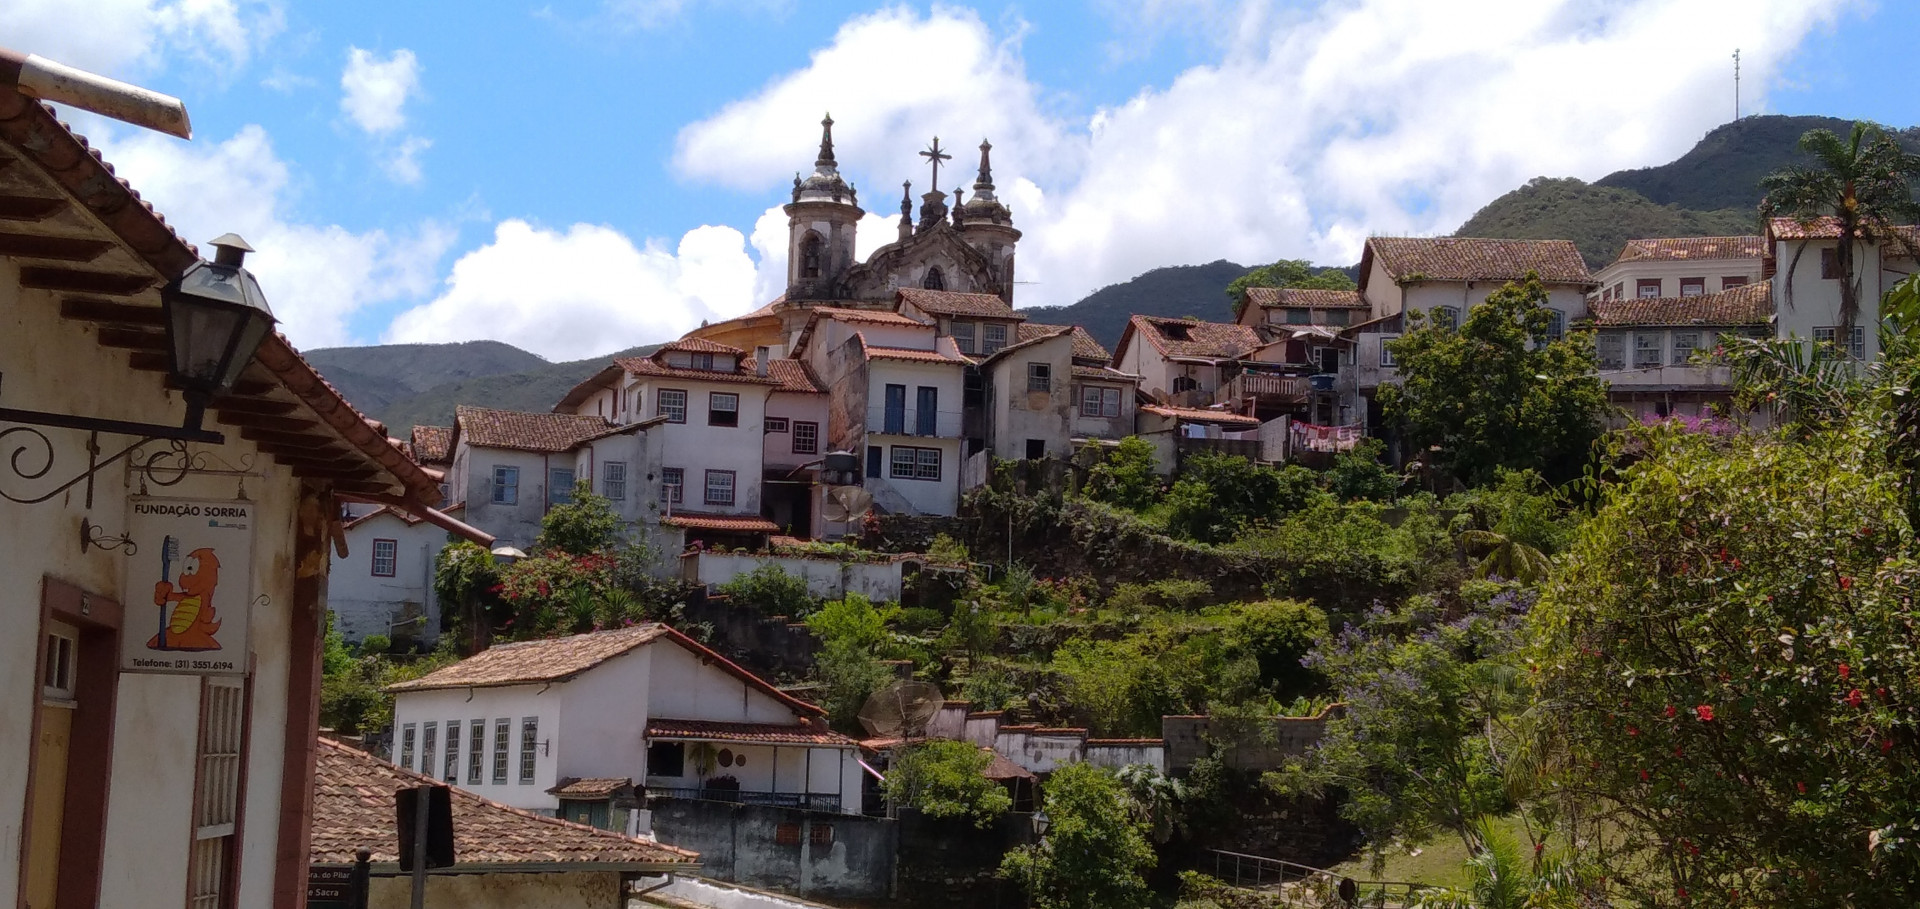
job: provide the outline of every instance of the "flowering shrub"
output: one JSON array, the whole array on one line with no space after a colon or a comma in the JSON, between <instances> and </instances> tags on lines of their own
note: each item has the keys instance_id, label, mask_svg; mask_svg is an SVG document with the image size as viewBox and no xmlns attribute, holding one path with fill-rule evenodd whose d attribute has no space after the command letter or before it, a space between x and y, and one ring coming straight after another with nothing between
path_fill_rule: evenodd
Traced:
<instances>
[{"instance_id":1,"label":"flowering shrub","mask_svg":"<svg viewBox=\"0 0 1920 909\"><path fill-rule=\"evenodd\" d=\"M1629 898L1648 905L1910 906L1920 861L1920 715L1914 710L1920 663L1914 649L1913 593L1920 577L1906 521L1869 427L1858 425L1797 440L1745 435L1715 443L1674 426L1649 433L1649 456L1629 470L1576 540L1535 616L1539 639L1530 661L1561 792L1580 805L1588 837Z\"/></svg>"}]
</instances>

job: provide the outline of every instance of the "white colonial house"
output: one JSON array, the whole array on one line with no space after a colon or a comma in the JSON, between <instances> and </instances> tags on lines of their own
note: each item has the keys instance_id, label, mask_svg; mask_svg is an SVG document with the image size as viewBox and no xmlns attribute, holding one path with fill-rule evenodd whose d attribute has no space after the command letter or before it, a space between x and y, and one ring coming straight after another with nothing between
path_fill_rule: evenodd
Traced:
<instances>
[{"instance_id":1,"label":"white colonial house","mask_svg":"<svg viewBox=\"0 0 1920 909\"><path fill-rule=\"evenodd\" d=\"M1592 294L1595 301L1683 298L1727 291L1762 281L1767 250L1765 238L1758 236L1651 238L1629 240L1616 260L1593 274L1598 289Z\"/></svg>"},{"instance_id":2,"label":"white colonial house","mask_svg":"<svg viewBox=\"0 0 1920 909\"><path fill-rule=\"evenodd\" d=\"M1106 365L1111 355L1080 327L1024 323L1017 326L1016 342L980 359L977 367L983 378L985 450L998 459L1068 458L1083 442L1116 440L1134 432L1137 378Z\"/></svg>"},{"instance_id":3,"label":"white colonial house","mask_svg":"<svg viewBox=\"0 0 1920 909\"><path fill-rule=\"evenodd\" d=\"M1916 270L1915 250L1920 247L1920 228L1902 227L1895 236L1876 243L1855 240L1853 254L1857 283L1858 314L1849 337L1841 337L1841 274L1837 254L1841 240L1838 223L1828 218L1803 223L1786 217L1769 220L1766 236L1768 258L1764 266L1770 279L1776 337L1801 339L1808 344L1810 353L1825 351L1867 362L1880 356L1880 341L1876 327L1881 323L1880 302L1888 290Z\"/></svg>"},{"instance_id":4,"label":"white colonial house","mask_svg":"<svg viewBox=\"0 0 1920 909\"><path fill-rule=\"evenodd\" d=\"M570 502L576 481L587 480L596 492L610 499L616 512L635 532L646 533L656 526L661 505L656 495L660 450L650 430L661 421L648 419L618 423L599 415L504 411L463 405L458 407L450 442L452 456L447 478L456 503L465 505L464 520L497 538L496 546L529 550L537 538L545 515L556 505Z\"/></svg>"},{"instance_id":5,"label":"white colonial house","mask_svg":"<svg viewBox=\"0 0 1920 909\"><path fill-rule=\"evenodd\" d=\"M1621 416L1636 422L1674 417L1698 418L1732 415L1732 388L1729 366L1703 362L1695 355L1712 351L1724 336L1771 337L1771 282L1763 280L1756 283L1736 284L1729 289L1685 297L1609 298L1593 300L1589 303L1599 376L1609 383L1609 400L1621 408Z\"/></svg>"},{"instance_id":6,"label":"white colonial house","mask_svg":"<svg viewBox=\"0 0 1920 909\"><path fill-rule=\"evenodd\" d=\"M570 793L603 800L606 791L575 786L579 780L626 780L644 787L646 797L721 800L857 814L861 808L862 774L856 742L828 730L820 708L789 695L665 624L646 624L568 637L497 645L451 666L395 686L393 758L401 767L431 775L507 805L548 814L559 813Z\"/></svg>"},{"instance_id":7,"label":"white colonial house","mask_svg":"<svg viewBox=\"0 0 1920 909\"><path fill-rule=\"evenodd\" d=\"M946 515L957 514L963 434L963 389L970 360L959 352L952 337L938 336L935 326L900 314L818 307L811 310L812 320L795 345L797 355L807 362L830 395L827 437L832 450L853 452L864 459L864 487L872 494L877 508L888 513Z\"/></svg>"}]
</instances>

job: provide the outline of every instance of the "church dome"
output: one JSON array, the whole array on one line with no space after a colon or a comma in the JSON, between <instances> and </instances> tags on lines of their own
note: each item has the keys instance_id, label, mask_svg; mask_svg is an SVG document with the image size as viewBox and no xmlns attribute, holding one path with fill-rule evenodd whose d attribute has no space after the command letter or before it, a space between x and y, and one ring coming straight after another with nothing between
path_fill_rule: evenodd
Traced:
<instances>
[{"instance_id":1,"label":"church dome","mask_svg":"<svg viewBox=\"0 0 1920 909\"><path fill-rule=\"evenodd\" d=\"M834 154L831 130L834 121L829 115L822 120L823 131L819 155L816 160L814 171L804 179L796 173L793 190L793 202L830 202L857 205L857 190L839 174Z\"/></svg>"}]
</instances>

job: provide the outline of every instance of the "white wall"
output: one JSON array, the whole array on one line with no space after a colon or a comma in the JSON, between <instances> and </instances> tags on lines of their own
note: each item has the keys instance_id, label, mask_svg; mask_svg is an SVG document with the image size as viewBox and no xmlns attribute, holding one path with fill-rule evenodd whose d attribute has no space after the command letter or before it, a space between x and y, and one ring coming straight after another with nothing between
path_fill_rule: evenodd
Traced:
<instances>
[{"instance_id":1,"label":"white wall","mask_svg":"<svg viewBox=\"0 0 1920 909\"><path fill-rule=\"evenodd\" d=\"M793 709L753 686L715 666L703 664L694 653L674 644L654 644L647 648L652 651L650 683L647 688L646 715L650 717L707 721L793 724L796 719Z\"/></svg>"},{"instance_id":2,"label":"white wall","mask_svg":"<svg viewBox=\"0 0 1920 909\"><path fill-rule=\"evenodd\" d=\"M902 562L892 560L881 562L848 562L827 558L807 558L703 551L681 555L682 565L691 570L690 581L707 586L719 586L764 565L775 565L791 576L805 578L810 594L827 599L840 599L850 591L859 593L876 602L899 602L902 584Z\"/></svg>"},{"instance_id":3,"label":"white wall","mask_svg":"<svg viewBox=\"0 0 1920 909\"><path fill-rule=\"evenodd\" d=\"M464 518L466 522L500 538L496 545L509 545L528 552L537 537L546 511L546 493L549 467L574 467L574 458L569 454L548 455L540 453L494 448L480 448L469 445L464 437L460 440L457 458L463 464ZM492 501L494 469L503 466L519 467L518 500L512 504L497 504Z\"/></svg>"},{"instance_id":4,"label":"white wall","mask_svg":"<svg viewBox=\"0 0 1920 909\"><path fill-rule=\"evenodd\" d=\"M760 515L764 420L769 389L761 385L652 378L646 380L647 407L651 409L661 389L683 390L688 394L686 423L668 423L647 429L647 434L658 441L660 467L682 469L687 483L682 504L675 509L718 514ZM705 503L705 470L731 470L735 472L735 496L731 506ZM708 425L710 396L714 393L738 394L737 427Z\"/></svg>"},{"instance_id":5,"label":"white wall","mask_svg":"<svg viewBox=\"0 0 1920 909\"><path fill-rule=\"evenodd\" d=\"M959 496L961 415L963 407L963 367L957 363L916 363L875 359L869 366L868 405L865 444L883 448L880 476L866 475L865 487L875 494L876 502L885 510L950 516L957 512ZM935 481L891 476L892 449L898 445L941 450L941 477ZM907 387L904 435L882 433L886 384L899 384ZM911 435L916 427L918 387L929 386L937 389L935 437ZM863 467L867 454L862 450Z\"/></svg>"},{"instance_id":6,"label":"white wall","mask_svg":"<svg viewBox=\"0 0 1920 909\"><path fill-rule=\"evenodd\" d=\"M564 685L521 685L500 687L402 692L395 697L392 762L401 763L404 731L408 725L415 725L415 766L409 769L419 769L424 723L431 722L438 726L436 751L427 772L437 779L443 778L446 721L460 722L459 786L513 807L550 813L557 807L557 799L545 791L557 785L557 746L548 755L535 751L535 774L532 783L520 783L521 727L525 717L538 717L538 740L559 743L561 706ZM494 723L501 718L509 720L507 783L493 783ZM487 731L479 784L472 783L468 768L471 721L484 719Z\"/></svg>"},{"instance_id":7,"label":"white wall","mask_svg":"<svg viewBox=\"0 0 1920 909\"><path fill-rule=\"evenodd\" d=\"M15 530L0 551L0 573L11 580L0 592L0 611L26 620L0 642L0 685L19 696L0 699L0 856L20 856L33 718L39 707L37 665L41 578L49 576L127 603L127 622L152 621L151 582L130 593L122 589L130 559L153 557L77 547L75 540L83 516L115 534L126 528L127 469L118 465L99 472L89 508L83 486L33 506L0 501L0 523ZM117 706L101 906L137 905L186 892L187 846L200 696L196 680L124 672ZM290 472L258 453L232 429L210 425L227 433L225 445L192 444L232 464L252 464L243 484L258 513L251 580L258 595L248 621L254 664L244 817L246 840L237 905L270 904L285 742L297 482ZM130 371L125 351L100 347L91 331L59 318L59 300L53 293L20 290L16 264L0 258L0 364L4 364L6 406L179 426L185 410L179 396L163 390L160 374ZM84 432L48 428L56 473L69 478L86 464ZM170 496L232 497L236 478L193 475L160 492ZM18 860L0 861L0 893L18 891ZM3 481L10 491L38 493L57 485L8 478ZM99 441L111 451L133 440L104 434Z\"/></svg>"},{"instance_id":8,"label":"white wall","mask_svg":"<svg viewBox=\"0 0 1920 909\"><path fill-rule=\"evenodd\" d=\"M991 365L988 388L991 416L990 447L996 457L1007 460L1026 458L1028 439L1044 440L1048 457L1071 457L1072 426L1076 409L1073 397L1076 385L1071 375L1072 341L1070 333L1005 354ZM1036 362L1050 366L1050 391L1029 392L1028 368Z\"/></svg>"},{"instance_id":9,"label":"white wall","mask_svg":"<svg viewBox=\"0 0 1920 909\"><path fill-rule=\"evenodd\" d=\"M1799 240L1776 242L1777 268L1772 284L1777 337L1797 337L1811 345L1814 328L1840 325L1840 280L1821 278L1821 249L1837 247L1836 240L1813 240L1805 243L1796 268L1792 265L1802 244ZM1880 320L1880 300L1901 274L1883 271L1877 248L1860 244L1854 254L1860 276L1859 311L1855 323L1863 328L1865 355L1870 361L1879 355L1880 347L1876 327ZM1898 262L1901 272L1911 268L1911 262ZM1790 305L1788 291L1788 273L1792 266Z\"/></svg>"},{"instance_id":10,"label":"white wall","mask_svg":"<svg viewBox=\"0 0 1920 909\"><path fill-rule=\"evenodd\" d=\"M1723 280L1730 276L1745 279L1746 283L1756 283L1761 279L1762 261L1756 257L1749 259L1721 259L1680 261L1658 260L1641 260L1611 264L1594 275L1599 288L1595 293L1601 294L1618 284L1621 298L1632 299L1638 296L1638 282L1643 279L1662 281L1660 297L1678 297L1681 293L1680 281L1684 278L1704 278L1705 293L1716 293L1730 288Z\"/></svg>"},{"instance_id":11,"label":"white wall","mask_svg":"<svg viewBox=\"0 0 1920 909\"><path fill-rule=\"evenodd\" d=\"M775 392L769 397L766 407L766 416L784 418L789 421L789 429L784 432L763 432L762 461L765 468L794 468L820 461L827 451L828 396L824 394L799 394L788 392ZM795 453L792 423L803 422L813 422L819 427L814 453Z\"/></svg>"},{"instance_id":12,"label":"white wall","mask_svg":"<svg viewBox=\"0 0 1920 909\"><path fill-rule=\"evenodd\" d=\"M485 909L624 909L627 903L621 890L623 874L618 871L579 871L559 873L430 874L424 905ZM407 909L411 904L411 882L408 876L372 878L368 894L368 909Z\"/></svg>"},{"instance_id":13,"label":"white wall","mask_svg":"<svg viewBox=\"0 0 1920 909\"><path fill-rule=\"evenodd\" d=\"M411 524L388 511L346 529L348 557L331 556L329 607L334 615L335 627L348 642L357 643L370 634L389 635L393 624L409 617L406 604L411 604L426 617L425 623L408 629L414 636L436 641L440 630L440 617L432 581L436 558L449 539L447 531L424 521ZM396 542L396 563L393 577L380 577L373 574L374 541L387 538Z\"/></svg>"}]
</instances>

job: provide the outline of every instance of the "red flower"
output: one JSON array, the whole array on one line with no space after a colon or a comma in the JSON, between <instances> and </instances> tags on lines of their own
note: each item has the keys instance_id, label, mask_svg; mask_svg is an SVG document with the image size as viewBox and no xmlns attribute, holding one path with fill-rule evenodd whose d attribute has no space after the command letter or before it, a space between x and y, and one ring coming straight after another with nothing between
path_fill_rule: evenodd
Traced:
<instances>
[{"instance_id":1,"label":"red flower","mask_svg":"<svg viewBox=\"0 0 1920 909\"><path fill-rule=\"evenodd\" d=\"M1674 705L1668 704L1665 708L1665 716L1668 718L1676 717L1677 711Z\"/></svg>"},{"instance_id":2,"label":"red flower","mask_svg":"<svg viewBox=\"0 0 1920 909\"><path fill-rule=\"evenodd\" d=\"M1875 690L1877 696L1883 700L1887 698L1887 693L1885 687L1877 687Z\"/></svg>"},{"instance_id":3,"label":"red flower","mask_svg":"<svg viewBox=\"0 0 1920 909\"><path fill-rule=\"evenodd\" d=\"M1880 743L1881 752L1885 753L1889 752L1893 746L1891 739L1882 739Z\"/></svg>"},{"instance_id":4,"label":"red flower","mask_svg":"<svg viewBox=\"0 0 1920 909\"><path fill-rule=\"evenodd\" d=\"M1850 677L1851 669L1849 665L1845 662L1838 663L1838 673L1844 681Z\"/></svg>"},{"instance_id":5,"label":"red flower","mask_svg":"<svg viewBox=\"0 0 1920 909\"><path fill-rule=\"evenodd\" d=\"M1846 697L1847 703L1851 706L1857 708L1861 706L1863 702L1863 696L1861 690L1856 688L1851 690Z\"/></svg>"},{"instance_id":6,"label":"red flower","mask_svg":"<svg viewBox=\"0 0 1920 909\"><path fill-rule=\"evenodd\" d=\"M1843 576L1839 578L1839 586L1842 591L1849 590L1853 583L1853 578L1849 576Z\"/></svg>"},{"instance_id":7,"label":"red flower","mask_svg":"<svg viewBox=\"0 0 1920 909\"><path fill-rule=\"evenodd\" d=\"M1700 851L1698 847L1689 840L1683 839L1680 844L1692 855L1698 855Z\"/></svg>"},{"instance_id":8,"label":"red flower","mask_svg":"<svg viewBox=\"0 0 1920 909\"><path fill-rule=\"evenodd\" d=\"M1714 711L1712 706L1703 704L1696 707L1695 711L1698 718L1701 722L1708 722L1714 720Z\"/></svg>"},{"instance_id":9,"label":"red flower","mask_svg":"<svg viewBox=\"0 0 1920 909\"><path fill-rule=\"evenodd\" d=\"M1683 901L1688 899L1688 892L1685 887L1676 887L1676 895Z\"/></svg>"},{"instance_id":10,"label":"red flower","mask_svg":"<svg viewBox=\"0 0 1920 909\"><path fill-rule=\"evenodd\" d=\"M1804 795L1807 790L1806 784L1802 781L1797 781L1795 784L1798 793Z\"/></svg>"},{"instance_id":11,"label":"red flower","mask_svg":"<svg viewBox=\"0 0 1920 909\"><path fill-rule=\"evenodd\" d=\"M1731 559L1731 567L1735 570L1739 570L1742 566L1741 560L1737 558Z\"/></svg>"},{"instance_id":12,"label":"red flower","mask_svg":"<svg viewBox=\"0 0 1920 909\"><path fill-rule=\"evenodd\" d=\"M1636 726L1629 725L1626 731L1629 736L1636 736L1640 733Z\"/></svg>"},{"instance_id":13,"label":"red flower","mask_svg":"<svg viewBox=\"0 0 1920 909\"><path fill-rule=\"evenodd\" d=\"M1683 757L1683 750L1681 746L1675 746L1674 751L1674 756L1678 758L1679 757Z\"/></svg>"},{"instance_id":14,"label":"red flower","mask_svg":"<svg viewBox=\"0 0 1920 909\"><path fill-rule=\"evenodd\" d=\"M1639 775L1642 782L1647 782L1650 778L1650 773L1645 769L1639 770Z\"/></svg>"}]
</instances>

